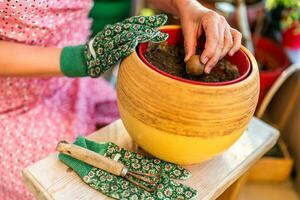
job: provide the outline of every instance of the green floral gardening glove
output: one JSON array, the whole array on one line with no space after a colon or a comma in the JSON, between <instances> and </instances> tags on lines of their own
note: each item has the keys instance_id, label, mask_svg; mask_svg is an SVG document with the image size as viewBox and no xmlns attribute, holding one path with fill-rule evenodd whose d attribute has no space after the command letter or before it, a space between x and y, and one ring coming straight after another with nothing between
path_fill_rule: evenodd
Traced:
<instances>
[{"instance_id":1,"label":"green floral gardening glove","mask_svg":"<svg viewBox=\"0 0 300 200\"><path fill-rule=\"evenodd\" d=\"M197 196L198 192L195 190L172 180L169 178L176 179L186 179L190 177L190 172L183 168L177 165L152 158L147 158L139 154L131 152L119 147L115 144L110 142L98 143L88 140L83 137L79 136L74 143L75 144L93 151L110 158L114 159L116 155L120 156L118 161L122 163L132 171L139 171L145 173L156 173L161 172L162 174L156 190L155 192L150 193L144 190L121 177L116 176L97 168L95 168L83 162L64 154L59 154L59 159L74 170L83 180L86 183L93 188L110 197L123 200L127 199L134 200L153 200L162 199L166 200L181 199L192 199Z\"/></svg>"},{"instance_id":2,"label":"green floral gardening glove","mask_svg":"<svg viewBox=\"0 0 300 200\"><path fill-rule=\"evenodd\" d=\"M157 28L163 25L167 22L167 16L162 14L161 15L151 16L135 16L118 23L112 25L108 25L85 45L73 46L68 46L63 48L61 55L60 63L62 72L67 76L72 77L84 77L82 76L98 77L108 69L119 61L133 52L138 44L144 42L164 42L168 37L168 35L157 30Z\"/></svg>"}]
</instances>

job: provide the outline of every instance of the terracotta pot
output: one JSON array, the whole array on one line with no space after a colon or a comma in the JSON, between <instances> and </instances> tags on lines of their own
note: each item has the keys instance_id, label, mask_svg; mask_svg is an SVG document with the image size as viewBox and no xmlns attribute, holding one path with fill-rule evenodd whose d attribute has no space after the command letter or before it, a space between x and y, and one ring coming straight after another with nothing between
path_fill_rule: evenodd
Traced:
<instances>
[{"instance_id":1,"label":"terracotta pot","mask_svg":"<svg viewBox=\"0 0 300 200\"><path fill-rule=\"evenodd\" d=\"M159 158L168 161L181 164L191 164L198 163L211 158L225 150L235 142L245 130L254 113L258 98L259 90L259 79L257 63L252 55L243 47L240 53L245 53L242 61L240 56L235 62L246 63L245 60L250 60L251 71L244 79L236 83L224 85L211 85L197 84L167 76L160 72L150 67L142 61L136 52L133 53L122 61L119 71L117 83L117 94L119 111L125 127L136 143L146 151ZM182 34L179 26L167 26L162 28L163 31L171 31L178 35ZM168 39L172 41L172 33Z\"/></svg>"}]
</instances>

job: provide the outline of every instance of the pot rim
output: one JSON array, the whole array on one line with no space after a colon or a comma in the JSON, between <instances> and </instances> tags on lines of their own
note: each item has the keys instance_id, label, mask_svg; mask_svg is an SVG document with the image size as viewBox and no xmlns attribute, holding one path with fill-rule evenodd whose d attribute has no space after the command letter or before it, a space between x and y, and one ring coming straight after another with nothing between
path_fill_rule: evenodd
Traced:
<instances>
[{"instance_id":1,"label":"pot rim","mask_svg":"<svg viewBox=\"0 0 300 200\"><path fill-rule=\"evenodd\" d=\"M247 59L249 63L249 65L247 71L241 76L235 79L229 81L219 82L209 82L195 81L175 76L168 73L159 69L153 65L147 60L142 52L142 51L140 47L142 46L138 45L137 50L137 56L146 66L164 76L178 81L186 83L195 85L210 86L221 86L232 85L240 82L247 78L251 73L253 68L251 60L247 52L245 52L245 47L242 46L240 50L239 50ZM159 28L160 30L163 29L180 29L182 28L178 25L167 25Z\"/></svg>"}]
</instances>

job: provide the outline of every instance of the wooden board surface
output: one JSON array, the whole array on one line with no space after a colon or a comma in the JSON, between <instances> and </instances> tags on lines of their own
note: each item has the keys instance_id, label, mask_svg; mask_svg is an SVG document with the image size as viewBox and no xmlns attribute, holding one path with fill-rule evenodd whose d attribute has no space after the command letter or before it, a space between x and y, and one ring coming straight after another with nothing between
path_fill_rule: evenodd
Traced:
<instances>
[{"instance_id":1,"label":"wooden board surface","mask_svg":"<svg viewBox=\"0 0 300 200\"><path fill-rule=\"evenodd\" d=\"M192 171L192 178L181 183L191 186L199 191L199 195L197 199L209 200L210 199L215 199L246 171L266 152L274 145L278 138L279 134L277 130L257 119L253 118L247 130L237 142L222 154L207 162L197 165L185 167ZM22 172L25 184L28 186L38 199L73 200L91 200L95 199L99 200L110 199L83 183L78 176L74 172L57 159L57 154L55 153L26 168ZM126 131L120 119L119 120L110 125L88 136L88 138L97 141L112 141L121 146L131 150L138 149Z\"/></svg>"}]
</instances>

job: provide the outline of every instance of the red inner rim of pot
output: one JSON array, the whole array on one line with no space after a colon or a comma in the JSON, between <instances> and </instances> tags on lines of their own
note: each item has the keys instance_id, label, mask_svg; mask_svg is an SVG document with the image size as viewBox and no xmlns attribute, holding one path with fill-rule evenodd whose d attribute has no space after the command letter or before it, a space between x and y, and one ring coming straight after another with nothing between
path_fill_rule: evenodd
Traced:
<instances>
[{"instance_id":1,"label":"red inner rim of pot","mask_svg":"<svg viewBox=\"0 0 300 200\"><path fill-rule=\"evenodd\" d=\"M146 50L148 46L148 43L142 43L138 45L138 54L142 61L148 66L152 69L161 74L176 80L188 83L200 85L215 86L220 86L227 85L239 82L247 77L250 73L251 69L251 65L248 57L247 56L241 49L238 51L232 56L226 55L225 58L226 59L231 63L237 66L238 70L239 70L240 76L237 78L229 81L219 82L206 82L196 81L185 79L180 77L174 76L166 72L159 69L153 65L146 59L144 55ZM161 31L169 34L169 37L167 41L169 45L175 45L179 43L181 41L183 41L183 36L180 28L165 28L167 29L162 29ZM201 37L198 42L199 43L197 44L204 48L204 44L205 38Z\"/></svg>"}]
</instances>

